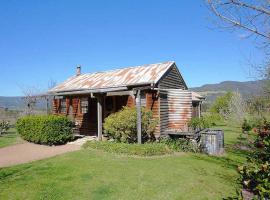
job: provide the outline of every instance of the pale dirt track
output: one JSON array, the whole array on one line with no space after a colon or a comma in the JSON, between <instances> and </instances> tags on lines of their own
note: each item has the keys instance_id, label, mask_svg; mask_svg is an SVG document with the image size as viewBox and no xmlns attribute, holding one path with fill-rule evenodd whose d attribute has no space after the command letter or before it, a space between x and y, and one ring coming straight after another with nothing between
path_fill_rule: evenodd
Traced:
<instances>
[{"instance_id":1,"label":"pale dirt track","mask_svg":"<svg viewBox=\"0 0 270 200\"><path fill-rule=\"evenodd\" d=\"M75 151L80 149L81 147L80 145L72 144L68 144L56 146L52 146L40 145L27 142L22 144L18 144L2 148L0 148L0 168L2 167L6 167L24 163L27 163L32 161L39 160L51 157L69 152Z\"/></svg>"}]
</instances>

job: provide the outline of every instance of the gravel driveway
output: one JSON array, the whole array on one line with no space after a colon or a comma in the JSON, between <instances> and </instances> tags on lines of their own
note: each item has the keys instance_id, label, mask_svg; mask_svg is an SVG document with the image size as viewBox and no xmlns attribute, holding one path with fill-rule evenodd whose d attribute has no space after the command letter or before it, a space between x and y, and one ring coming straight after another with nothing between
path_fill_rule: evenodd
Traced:
<instances>
[{"instance_id":1,"label":"gravel driveway","mask_svg":"<svg viewBox=\"0 0 270 200\"><path fill-rule=\"evenodd\" d=\"M70 144L55 146L48 146L35 144L27 142L22 144L18 144L2 148L0 148L0 168L2 167L6 167L19 164L26 163L37 160L39 160L51 157L69 152L75 151L80 149L82 147L79 145L74 144Z\"/></svg>"}]
</instances>

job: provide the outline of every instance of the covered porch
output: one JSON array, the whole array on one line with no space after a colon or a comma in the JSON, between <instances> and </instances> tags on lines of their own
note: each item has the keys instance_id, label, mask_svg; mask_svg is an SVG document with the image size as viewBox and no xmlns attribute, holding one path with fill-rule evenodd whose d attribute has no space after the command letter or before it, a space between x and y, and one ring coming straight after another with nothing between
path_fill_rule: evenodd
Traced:
<instances>
[{"instance_id":1,"label":"covered porch","mask_svg":"<svg viewBox=\"0 0 270 200\"><path fill-rule=\"evenodd\" d=\"M138 122L137 126L138 142L141 143L141 107L144 106L152 110L154 106L156 106L155 100L157 92L150 89L150 87L121 91L110 91L97 93L93 92L89 94L71 94L64 93L54 97L53 113L67 116L74 121L76 127L73 132L77 135L97 136L98 140L102 140L103 130L103 123L106 117L120 110L125 106L131 107L136 106L137 108L137 120Z\"/></svg>"}]
</instances>

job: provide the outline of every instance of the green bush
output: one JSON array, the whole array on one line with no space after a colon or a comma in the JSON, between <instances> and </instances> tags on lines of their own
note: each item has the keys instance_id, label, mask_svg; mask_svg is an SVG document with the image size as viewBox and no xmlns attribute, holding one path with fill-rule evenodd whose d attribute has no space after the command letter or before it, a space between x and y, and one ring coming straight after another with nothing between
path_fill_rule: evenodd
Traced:
<instances>
[{"instance_id":1,"label":"green bush","mask_svg":"<svg viewBox=\"0 0 270 200\"><path fill-rule=\"evenodd\" d=\"M160 141L160 143L165 144L172 150L177 152L181 151L186 152L199 152L200 148L199 150L199 147L195 140L194 142L188 139L184 138L173 139L171 138L162 138Z\"/></svg>"},{"instance_id":2,"label":"green bush","mask_svg":"<svg viewBox=\"0 0 270 200\"><path fill-rule=\"evenodd\" d=\"M267 120L265 117L257 116L256 117L252 117L249 122L250 122L250 123L253 129L254 128L259 128L264 125L264 124Z\"/></svg>"},{"instance_id":3,"label":"green bush","mask_svg":"<svg viewBox=\"0 0 270 200\"><path fill-rule=\"evenodd\" d=\"M252 124L250 124L250 122L246 119L244 119L244 120L241 127L242 127L242 132L250 131L252 128Z\"/></svg>"},{"instance_id":4,"label":"green bush","mask_svg":"<svg viewBox=\"0 0 270 200\"><path fill-rule=\"evenodd\" d=\"M103 141L98 142L96 141L87 141L89 142L85 143L83 147L87 149L89 148L91 149L95 149L105 151L111 153L140 156L150 156L161 155L170 154L174 152L164 144L160 143L155 143L135 144L119 143L115 142Z\"/></svg>"},{"instance_id":5,"label":"green bush","mask_svg":"<svg viewBox=\"0 0 270 200\"><path fill-rule=\"evenodd\" d=\"M131 107L123 107L123 109L116 113L114 113L108 116L105 120L104 126L104 130L105 134L107 134L109 138L112 138L117 141L128 143L135 143L137 140L137 114L136 109L135 107L129 108ZM153 135L157 122L157 121L153 119L152 113L151 111L144 108L142 108L142 141L147 141L153 139L154 135Z\"/></svg>"},{"instance_id":6,"label":"green bush","mask_svg":"<svg viewBox=\"0 0 270 200\"><path fill-rule=\"evenodd\" d=\"M16 125L17 130L19 134L20 134L22 138L30 142L33 142L39 144L46 144L48 145L61 144L65 143L70 140L73 139L72 128L72 122L65 117L61 116L56 116L50 115L52 116L26 116L21 118L17 120Z\"/></svg>"},{"instance_id":7,"label":"green bush","mask_svg":"<svg viewBox=\"0 0 270 200\"><path fill-rule=\"evenodd\" d=\"M209 128L214 125L215 125L215 122L211 120L214 120L209 116L205 116L207 117L199 117L201 118L197 117L193 118L189 121L188 126L194 130L200 130L204 129Z\"/></svg>"}]
</instances>

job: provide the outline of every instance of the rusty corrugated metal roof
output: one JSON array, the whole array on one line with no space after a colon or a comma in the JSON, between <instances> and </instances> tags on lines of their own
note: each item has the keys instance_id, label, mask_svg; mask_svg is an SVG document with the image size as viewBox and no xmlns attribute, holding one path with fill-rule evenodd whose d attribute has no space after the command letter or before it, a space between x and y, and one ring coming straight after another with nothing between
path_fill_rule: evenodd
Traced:
<instances>
[{"instance_id":1,"label":"rusty corrugated metal roof","mask_svg":"<svg viewBox=\"0 0 270 200\"><path fill-rule=\"evenodd\" d=\"M125 68L108 71L92 73L83 74L76 76L72 77L48 91L51 92L61 92L68 91L89 90L96 89L113 88L129 86L143 85L152 84L156 84L160 79L175 62L166 62L164 63L152 64Z\"/></svg>"},{"instance_id":2,"label":"rusty corrugated metal roof","mask_svg":"<svg viewBox=\"0 0 270 200\"><path fill-rule=\"evenodd\" d=\"M205 97L204 97L198 93L196 92L192 92L192 101L201 101L205 99Z\"/></svg>"}]
</instances>

